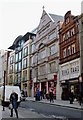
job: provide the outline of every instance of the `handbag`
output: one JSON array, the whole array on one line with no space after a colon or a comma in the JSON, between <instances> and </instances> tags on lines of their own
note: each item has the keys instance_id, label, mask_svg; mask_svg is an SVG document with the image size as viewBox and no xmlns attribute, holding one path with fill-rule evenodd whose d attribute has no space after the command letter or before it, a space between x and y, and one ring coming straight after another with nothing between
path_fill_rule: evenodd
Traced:
<instances>
[{"instance_id":1,"label":"handbag","mask_svg":"<svg viewBox=\"0 0 83 120\"><path fill-rule=\"evenodd\" d=\"M13 109L12 103L9 104L9 109Z\"/></svg>"}]
</instances>

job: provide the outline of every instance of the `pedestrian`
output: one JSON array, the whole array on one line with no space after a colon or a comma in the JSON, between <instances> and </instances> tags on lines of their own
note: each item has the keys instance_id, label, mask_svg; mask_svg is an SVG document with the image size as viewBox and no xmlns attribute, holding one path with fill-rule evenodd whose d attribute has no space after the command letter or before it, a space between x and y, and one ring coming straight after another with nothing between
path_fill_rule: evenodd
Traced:
<instances>
[{"instance_id":1,"label":"pedestrian","mask_svg":"<svg viewBox=\"0 0 83 120\"><path fill-rule=\"evenodd\" d=\"M54 102L53 99L53 90L51 89L49 94L50 102L52 102L50 101Z\"/></svg>"},{"instance_id":2,"label":"pedestrian","mask_svg":"<svg viewBox=\"0 0 83 120\"><path fill-rule=\"evenodd\" d=\"M27 97L27 90L25 86L24 89L24 96Z\"/></svg>"},{"instance_id":3,"label":"pedestrian","mask_svg":"<svg viewBox=\"0 0 83 120\"><path fill-rule=\"evenodd\" d=\"M12 92L10 96L10 103L12 104L11 113L10 117L13 117L13 108L15 111L17 119L18 117L18 110L17 112L18 105L17 100L18 102L18 94L13 91Z\"/></svg>"},{"instance_id":4,"label":"pedestrian","mask_svg":"<svg viewBox=\"0 0 83 120\"><path fill-rule=\"evenodd\" d=\"M41 100L44 99L44 93L42 89L40 92L41 98Z\"/></svg>"},{"instance_id":5,"label":"pedestrian","mask_svg":"<svg viewBox=\"0 0 83 120\"><path fill-rule=\"evenodd\" d=\"M82 102L82 93L80 91L79 96L79 98L78 98L80 106Z\"/></svg>"},{"instance_id":6,"label":"pedestrian","mask_svg":"<svg viewBox=\"0 0 83 120\"><path fill-rule=\"evenodd\" d=\"M40 102L40 98L41 94L39 89L37 92L38 101L39 100Z\"/></svg>"},{"instance_id":7,"label":"pedestrian","mask_svg":"<svg viewBox=\"0 0 83 120\"><path fill-rule=\"evenodd\" d=\"M73 104L74 98L74 94L72 90L70 90L69 96L70 104Z\"/></svg>"}]
</instances>

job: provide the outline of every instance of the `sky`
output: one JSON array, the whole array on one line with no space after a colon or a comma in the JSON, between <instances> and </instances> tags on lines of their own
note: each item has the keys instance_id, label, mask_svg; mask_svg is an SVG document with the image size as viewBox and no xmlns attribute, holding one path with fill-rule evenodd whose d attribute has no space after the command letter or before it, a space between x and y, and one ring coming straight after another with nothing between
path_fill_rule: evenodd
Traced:
<instances>
[{"instance_id":1,"label":"sky","mask_svg":"<svg viewBox=\"0 0 83 120\"><path fill-rule=\"evenodd\" d=\"M72 15L80 15L81 13L81 3L83 0L0 0L0 49L4 49L5 50L12 45L14 41L19 35L23 35L27 33L27 32L31 32L33 29L37 27L40 21L41 16L43 11L43 6L46 8L44 8L47 13L51 13L53 14L60 15L64 16L67 11L71 10Z\"/></svg>"}]
</instances>

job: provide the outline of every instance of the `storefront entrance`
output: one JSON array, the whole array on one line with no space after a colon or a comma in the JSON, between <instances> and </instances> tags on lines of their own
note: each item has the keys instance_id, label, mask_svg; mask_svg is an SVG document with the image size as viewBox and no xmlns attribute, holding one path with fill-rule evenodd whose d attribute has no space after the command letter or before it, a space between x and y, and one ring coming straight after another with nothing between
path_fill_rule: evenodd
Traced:
<instances>
[{"instance_id":1,"label":"storefront entrance","mask_svg":"<svg viewBox=\"0 0 83 120\"><path fill-rule=\"evenodd\" d=\"M62 83L62 92L61 99L64 100L68 100L69 98L69 87L68 83Z\"/></svg>"}]
</instances>

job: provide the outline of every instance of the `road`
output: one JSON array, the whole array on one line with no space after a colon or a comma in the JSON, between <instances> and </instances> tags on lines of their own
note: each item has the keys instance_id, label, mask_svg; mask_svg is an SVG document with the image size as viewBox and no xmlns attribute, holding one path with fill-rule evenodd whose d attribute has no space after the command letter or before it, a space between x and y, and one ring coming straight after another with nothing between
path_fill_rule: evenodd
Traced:
<instances>
[{"instance_id":1,"label":"road","mask_svg":"<svg viewBox=\"0 0 83 120\"><path fill-rule=\"evenodd\" d=\"M26 102L21 102L21 103L18 109L19 117L20 118L43 118L43 119L44 120L44 118L48 118L54 119L57 118L59 120L71 120L66 118L70 118L78 118L76 119L81 118L83 117L83 111L78 109L76 109L65 107L58 106L45 103L36 102L30 101L24 101ZM2 112L2 115L3 119L1 120L5 120L5 118L10 118L10 111L7 107L5 110L5 111ZM17 117L15 115L15 114L15 112L13 118Z\"/></svg>"},{"instance_id":2,"label":"road","mask_svg":"<svg viewBox=\"0 0 83 120\"><path fill-rule=\"evenodd\" d=\"M27 101L23 103L22 102L21 107L27 108L26 109L28 108L31 109L36 112L40 114L42 114L46 116L58 118L62 117L60 118L83 118L83 110L81 110L73 108L58 106L45 103L35 102L31 101Z\"/></svg>"}]
</instances>

